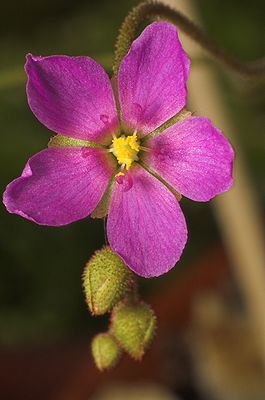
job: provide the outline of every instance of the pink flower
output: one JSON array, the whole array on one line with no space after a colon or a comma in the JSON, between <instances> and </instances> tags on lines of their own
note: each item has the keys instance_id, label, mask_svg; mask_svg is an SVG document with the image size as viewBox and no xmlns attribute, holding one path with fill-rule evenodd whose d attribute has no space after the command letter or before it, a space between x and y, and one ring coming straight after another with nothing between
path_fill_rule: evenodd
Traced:
<instances>
[{"instance_id":1,"label":"pink flower","mask_svg":"<svg viewBox=\"0 0 265 400\"><path fill-rule=\"evenodd\" d=\"M219 130L212 125L209 119L201 117L188 117L172 125L157 135L150 135L147 140L142 139L181 111L186 104L186 82L189 70L189 60L180 43L175 26L165 22L150 24L133 43L130 50L121 63L117 81L122 124L119 123L111 82L101 66L89 57L74 57L62 56L40 57L28 55L25 69L28 75L27 92L29 104L34 114L46 127L59 134L72 139L63 141L64 145L46 148L29 159L21 176L8 185L4 195L4 202L9 212L15 213L39 224L57 226L68 224L90 215L103 197L111 178L116 175L112 189L107 224L108 239L112 248L135 273L146 277L159 276L172 268L179 259L187 241L187 230L185 220L177 199L177 192L195 201L206 201L229 189L232 184L233 149ZM98 147L89 147L92 141ZM149 166L144 167L142 161Z\"/></svg>"}]
</instances>

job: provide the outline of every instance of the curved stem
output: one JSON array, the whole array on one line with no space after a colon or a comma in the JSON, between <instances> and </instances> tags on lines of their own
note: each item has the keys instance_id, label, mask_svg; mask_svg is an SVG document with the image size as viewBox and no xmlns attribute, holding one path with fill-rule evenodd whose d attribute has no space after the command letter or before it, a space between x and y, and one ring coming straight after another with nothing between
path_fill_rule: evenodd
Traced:
<instances>
[{"instance_id":1,"label":"curved stem","mask_svg":"<svg viewBox=\"0 0 265 400\"><path fill-rule=\"evenodd\" d=\"M134 40L140 25L146 20L153 20L158 18L167 20L175 24L181 30L200 45L219 61L245 78L256 78L265 77L265 59L258 60L253 62L243 62L238 59L229 53L206 35L200 28L180 12L160 2L150 0L140 4L132 9L122 24L116 44L116 49L114 57L113 69L114 75L117 75L120 63L122 59L127 53L133 40Z\"/></svg>"}]
</instances>

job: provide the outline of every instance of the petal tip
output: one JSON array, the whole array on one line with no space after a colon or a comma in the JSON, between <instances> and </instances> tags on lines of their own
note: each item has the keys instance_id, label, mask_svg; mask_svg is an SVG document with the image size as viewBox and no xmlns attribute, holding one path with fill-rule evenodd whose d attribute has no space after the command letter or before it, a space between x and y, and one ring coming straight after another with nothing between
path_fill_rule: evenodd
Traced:
<instances>
[{"instance_id":1,"label":"petal tip","mask_svg":"<svg viewBox=\"0 0 265 400\"><path fill-rule=\"evenodd\" d=\"M31 53L27 53L26 56L26 61L38 61L43 58L42 56L38 56L34 55Z\"/></svg>"},{"instance_id":2,"label":"petal tip","mask_svg":"<svg viewBox=\"0 0 265 400\"><path fill-rule=\"evenodd\" d=\"M3 203L6 208L7 211L11 214L15 214L20 216L26 219L36 223L38 224L38 222L33 219L26 214L22 211L17 209L12 198L12 197L9 192L10 190L10 188L13 182L11 182L6 188L6 189L3 194L3 200L2 198Z\"/></svg>"},{"instance_id":3,"label":"petal tip","mask_svg":"<svg viewBox=\"0 0 265 400\"><path fill-rule=\"evenodd\" d=\"M40 58L41 60L41 56L35 56L31 53L27 53L25 58L26 58L25 68L27 71L27 66L32 63L39 60Z\"/></svg>"},{"instance_id":4,"label":"petal tip","mask_svg":"<svg viewBox=\"0 0 265 400\"><path fill-rule=\"evenodd\" d=\"M29 52L26 56L26 62L24 68L26 73L29 79L30 71L31 73L31 68L33 67L35 62L39 60L42 57L38 56L35 56L30 53Z\"/></svg>"}]
</instances>

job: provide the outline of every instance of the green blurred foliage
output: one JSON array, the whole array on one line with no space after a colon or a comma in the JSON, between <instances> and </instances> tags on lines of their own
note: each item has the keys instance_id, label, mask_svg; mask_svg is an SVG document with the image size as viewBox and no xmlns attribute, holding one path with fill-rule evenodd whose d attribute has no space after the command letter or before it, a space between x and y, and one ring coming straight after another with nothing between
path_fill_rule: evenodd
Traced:
<instances>
[{"instance_id":1,"label":"green blurred foliage","mask_svg":"<svg viewBox=\"0 0 265 400\"><path fill-rule=\"evenodd\" d=\"M9 345L57 340L67 337L89 335L95 323L86 312L81 285L82 269L90 255L105 242L103 221L87 219L62 228L41 227L14 215L9 215L1 205L0 246L1 250L0 289L0 344ZM1 186L2 192L7 183L19 175L28 158L45 147L51 133L35 119L27 104L25 92L25 76L23 70L25 54L29 52L39 55L62 54L76 55L85 54L92 56L110 72L114 44L119 27L128 10L138 2L132 0L102 1L38 0L13 1L1 4L0 47L0 119L2 135L0 164L1 170ZM264 54L264 24L265 2L260 0L250 2L239 0L230 1L200 0L200 11L206 30L220 43L244 59L253 59ZM225 74L219 66L216 70L223 88L223 95L229 112L238 131L254 182L261 197L265 195L264 170L264 89L243 84L233 75ZM165 277L151 281L141 280L144 290L158 290L162 285L166 285L172 274L184 273L187 264L220 239L209 205L183 200L182 206L186 216L190 234L189 244L178 267Z\"/></svg>"}]
</instances>

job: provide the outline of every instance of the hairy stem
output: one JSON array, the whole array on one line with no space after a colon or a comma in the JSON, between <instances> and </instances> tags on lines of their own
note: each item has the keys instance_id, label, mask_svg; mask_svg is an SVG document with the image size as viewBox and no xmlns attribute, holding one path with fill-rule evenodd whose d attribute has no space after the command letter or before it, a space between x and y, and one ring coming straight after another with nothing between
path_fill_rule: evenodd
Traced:
<instances>
[{"instance_id":1,"label":"hairy stem","mask_svg":"<svg viewBox=\"0 0 265 400\"><path fill-rule=\"evenodd\" d=\"M243 62L230 54L211 39L195 24L180 12L158 1L149 0L140 4L131 10L131 11L125 19L120 29L116 44L116 49L114 57L113 69L114 75L117 75L120 63L122 59L127 53L134 39L141 24L147 20L164 19L170 21L191 38L198 43L213 56L219 61L244 78L258 78L265 77L265 59L261 59L253 62Z\"/></svg>"}]
</instances>

